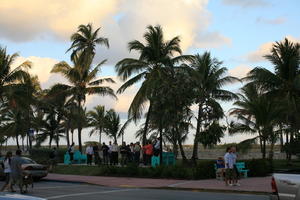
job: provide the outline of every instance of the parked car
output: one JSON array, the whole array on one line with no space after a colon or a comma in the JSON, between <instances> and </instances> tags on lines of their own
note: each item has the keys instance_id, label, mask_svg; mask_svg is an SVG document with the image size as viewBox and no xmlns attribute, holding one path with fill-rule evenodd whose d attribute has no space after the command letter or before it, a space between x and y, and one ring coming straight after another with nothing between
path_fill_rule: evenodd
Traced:
<instances>
[{"instance_id":1,"label":"parked car","mask_svg":"<svg viewBox=\"0 0 300 200\"><path fill-rule=\"evenodd\" d=\"M272 179L272 184L271 182L272 187L273 195L274 193L273 199L284 200L300 200L300 170L293 170L295 171L291 171L280 173L274 173Z\"/></svg>"},{"instance_id":2,"label":"parked car","mask_svg":"<svg viewBox=\"0 0 300 200\"><path fill-rule=\"evenodd\" d=\"M34 180L38 180L48 175L48 171L47 166L43 165L37 163L31 159L26 157L21 157L22 159L22 167L23 171L27 174L31 174ZM4 178L4 172L2 167L1 168L0 166L0 177ZM2 166L2 164L4 158L2 157L1 156L0 161L1 166Z\"/></svg>"}]
</instances>

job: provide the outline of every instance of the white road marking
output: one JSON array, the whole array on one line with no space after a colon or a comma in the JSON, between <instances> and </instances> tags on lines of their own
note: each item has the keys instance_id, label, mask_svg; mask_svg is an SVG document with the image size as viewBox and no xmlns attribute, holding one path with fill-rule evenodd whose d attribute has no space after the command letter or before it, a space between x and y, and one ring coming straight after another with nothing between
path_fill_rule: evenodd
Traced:
<instances>
[{"instance_id":1,"label":"white road marking","mask_svg":"<svg viewBox=\"0 0 300 200\"><path fill-rule=\"evenodd\" d=\"M191 182L195 182L193 181L183 181L185 182L181 182L173 184L168 185L168 187L174 187L179 185L183 185Z\"/></svg>"},{"instance_id":2,"label":"white road marking","mask_svg":"<svg viewBox=\"0 0 300 200\"><path fill-rule=\"evenodd\" d=\"M58 199L67 197L82 196L86 195L101 194L114 193L121 192L125 192L130 191L137 190L139 189L124 189L120 190L111 190L107 191L95 192L90 192L80 193L70 194L62 195L47 197L44 198L48 199Z\"/></svg>"},{"instance_id":3,"label":"white road marking","mask_svg":"<svg viewBox=\"0 0 300 200\"><path fill-rule=\"evenodd\" d=\"M50 189L65 188L69 188L78 187L89 186L91 185L73 185L71 186L56 186L42 187L34 187L34 189Z\"/></svg>"}]
</instances>

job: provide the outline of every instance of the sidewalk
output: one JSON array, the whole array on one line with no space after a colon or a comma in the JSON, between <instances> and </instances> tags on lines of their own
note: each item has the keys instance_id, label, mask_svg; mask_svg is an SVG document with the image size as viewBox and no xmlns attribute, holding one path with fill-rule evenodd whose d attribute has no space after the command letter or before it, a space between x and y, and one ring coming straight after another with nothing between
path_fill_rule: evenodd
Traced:
<instances>
[{"instance_id":1,"label":"sidewalk","mask_svg":"<svg viewBox=\"0 0 300 200\"><path fill-rule=\"evenodd\" d=\"M202 180L186 180L164 179L136 178L120 177L91 176L70 175L56 174L47 174L49 175L42 180L62 181L71 182L80 182L99 185L103 186L114 187L123 187L146 188L174 188L196 190L210 190L221 191L244 192L271 193L271 177L262 177L242 179L240 181L241 186L237 187L237 186L230 187L225 185L223 181L219 181L214 179Z\"/></svg>"}]
</instances>

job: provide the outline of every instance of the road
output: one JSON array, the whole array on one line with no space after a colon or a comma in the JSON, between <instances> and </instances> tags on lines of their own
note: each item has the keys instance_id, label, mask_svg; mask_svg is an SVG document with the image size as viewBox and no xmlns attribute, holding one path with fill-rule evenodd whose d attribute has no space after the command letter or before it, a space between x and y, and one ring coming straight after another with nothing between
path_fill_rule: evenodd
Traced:
<instances>
[{"instance_id":1,"label":"road","mask_svg":"<svg viewBox=\"0 0 300 200\"><path fill-rule=\"evenodd\" d=\"M194 200L259 200L269 200L270 198L264 195L237 194L225 193L202 192L190 191L171 190L153 189L146 189L124 188L115 188L98 186L94 185L74 183L50 182L45 181L42 181L35 183L34 188L29 190L28 195L45 198L45 199L72 200L83 200L81 199L92 200L104 199L113 200L141 200L139 199L148 200L156 200L160 199L167 200L181 200L185 199Z\"/></svg>"}]
</instances>

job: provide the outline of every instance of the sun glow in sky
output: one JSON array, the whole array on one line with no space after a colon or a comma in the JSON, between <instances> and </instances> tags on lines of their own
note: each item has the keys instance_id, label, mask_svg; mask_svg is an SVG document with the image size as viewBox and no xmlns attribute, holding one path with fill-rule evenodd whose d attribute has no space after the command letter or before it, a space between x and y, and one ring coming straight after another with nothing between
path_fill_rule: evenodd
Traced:
<instances>
[{"instance_id":1,"label":"sun glow in sky","mask_svg":"<svg viewBox=\"0 0 300 200\"><path fill-rule=\"evenodd\" d=\"M273 42L281 40L287 37L294 41L300 41L300 16L299 12L300 1L296 0L178 0L66 0L0 0L0 46L6 46L9 53L19 52L20 56L15 64L28 60L32 61L34 66L31 72L39 76L43 88L47 88L57 82L65 80L58 75L50 74L50 70L55 63L64 60L69 62L69 55L66 51L70 45L69 37L77 28L79 24L93 23L94 27L101 27L100 35L109 38L110 48L98 47L95 63L99 62L104 59L108 59L107 63L102 69L101 76L111 76L118 82L111 86L116 90L122 83L116 76L114 69L115 63L123 58L136 56L135 52L129 53L127 49L127 43L134 39L141 40L146 26L160 24L163 28L167 39L180 35L182 48L185 54L203 53L205 51L209 51L220 60L224 61L224 65L229 69L229 74L242 78L248 71L257 66L263 66L271 69L271 65L261 57L268 52ZM123 94L118 96L118 102L106 97L89 97L86 105L89 110L95 105L102 104L109 108L115 108L125 119L127 110L138 86L134 86ZM137 128L133 123L126 132L128 142L135 141L134 134ZM230 142L234 140L230 137L225 137L222 142ZM228 109L231 104L224 104L224 110ZM192 132L187 143L191 143L193 136ZM229 86L235 90L240 86Z\"/></svg>"}]
</instances>

